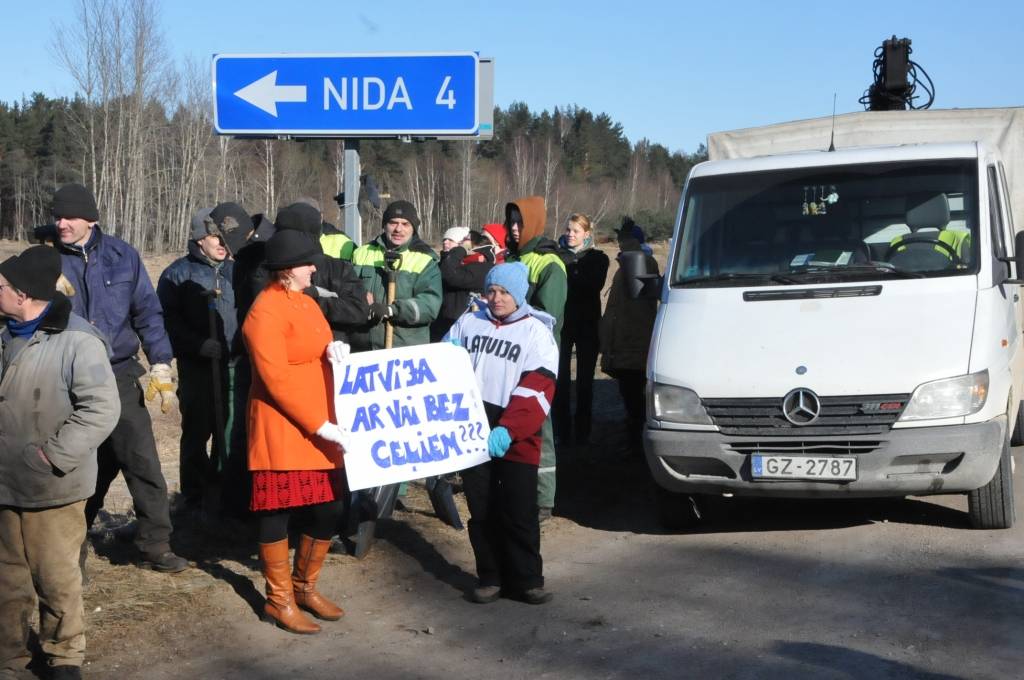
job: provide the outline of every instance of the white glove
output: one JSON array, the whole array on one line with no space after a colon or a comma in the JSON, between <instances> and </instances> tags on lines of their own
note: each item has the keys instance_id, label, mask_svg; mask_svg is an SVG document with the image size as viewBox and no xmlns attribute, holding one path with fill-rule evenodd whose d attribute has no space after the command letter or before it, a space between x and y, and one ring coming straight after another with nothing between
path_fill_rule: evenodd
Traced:
<instances>
[{"instance_id":1,"label":"white glove","mask_svg":"<svg viewBox=\"0 0 1024 680\"><path fill-rule=\"evenodd\" d=\"M150 402L159 395L161 404L161 412L166 414L178 405L178 400L176 394L176 386L173 380L170 365L162 363L152 364L148 377L148 382L145 388L145 399Z\"/></svg>"},{"instance_id":2,"label":"white glove","mask_svg":"<svg viewBox=\"0 0 1024 680\"><path fill-rule=\"evenodd\" d=\"M338 298L337 293L323 288L319 286L314 286L318 297L321 298Z\"/></svg>"},{"instance_id":3,"label":"white glove","mask_svg":"<svg viewBox=\"0 0 1024 680\"><path fill-rule=\"evenodd\" d=\"M328 441L338 445L347 450L350 445L350 439L348 430L336 424L326 420L325 423L317 430L316 435Z\"/></svg>"},{"instance_id":4,"label":"white glove","mask_svg":"<svg viewBox=\"0 0 1024 680\"><path fill-rule=\"evenodd\" d=\"M332 363L341 364L346 362L351 352L348 344L342 341L331 341L326 348L326 353L328 360Z\"/></svg>"}]
</instances>

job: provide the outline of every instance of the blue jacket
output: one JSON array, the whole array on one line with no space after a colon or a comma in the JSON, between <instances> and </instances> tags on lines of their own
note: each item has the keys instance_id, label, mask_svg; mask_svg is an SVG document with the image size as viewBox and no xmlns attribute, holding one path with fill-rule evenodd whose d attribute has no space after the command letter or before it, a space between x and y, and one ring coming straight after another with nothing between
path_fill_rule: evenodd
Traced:
<instances>
[{"instance_id":1,"label":"blue jacket","mask_svg":"<svg viewBox=\"0 0 1024 680\"><path fill-rule=\"evenodd\" d=\"M97 225L85 247L61 244L62 272L76 290L71 298L73 311L102 332L111 347L111 364L116 372L131 365L141 345L150 364L171 362L173 355L170 342L164 327L162 309L139 254L131 245L116 237L102 233Z\"/></svg>"},{"instance_id":2,"label":"blue jacket","mask_svg":"<svg viewBox=\"0 0 1024 680\"><path fill-rule=\"evenodd\" d=\"M197 359L199 350L205 340L212 337L223 344L225 362L228 356L228 351L234 344L238 330L238 321L235 308L235 297L232 282L234 264L230 259L214 265L204 257L193 240L189 245L189 254L175 261L161 274L157 284L157 294L163 309L165 325L175 356L179 358ZM203 293L212 289L220 290L220 294L214 298L215 328L211 329L208 309L210 298Z\"/></svg>"}]
</instances>

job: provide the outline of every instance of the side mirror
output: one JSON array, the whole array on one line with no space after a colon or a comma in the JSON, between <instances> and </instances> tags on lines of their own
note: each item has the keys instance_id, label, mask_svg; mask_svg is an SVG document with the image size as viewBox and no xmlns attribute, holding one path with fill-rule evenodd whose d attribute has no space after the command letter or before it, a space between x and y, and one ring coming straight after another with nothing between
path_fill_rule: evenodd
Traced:
<instances>
[{"instance_id":1,"label":"side mirror","mask_svg":"<svg viewBox=\"0 0 1024 680\"><path fill-rule=\"evenodd\" d=\"M1018 280L1024 279L1024 232L1017 232L1015 236L1014 245L1014 255L1015 273Z\"/></svg>"},{"instance_id":2,"label":"side mirror","mask_svg":"<svg viewBox=\"0 0 1024 680\"><path fill-rule=\"evenodd\" d=\"M655 272L649 271L647 265L647 255L641 251L622 251L618 258L620 267L623 272L628 294L630 299L656 299L659 295L662 282L662 277Z\"/></svg>"},{"instance_id":3,"label":"side mirror","mask_svg":"<svg viewBox=\"0 0 1024 680\"><path fill-rule=\"evenodd\" d=\"M1019 232L1015 234L1014 245L1014 254L1013 258L1007 257L996 258L1001 262L1010 263L1014 264L1015 272L1017 278L1010 278L1010 272L1004 272L1006 276L997 276L994 282L997 285L1005 283L1024 285L1024 232Z\"/></svg>"}]
</instances>

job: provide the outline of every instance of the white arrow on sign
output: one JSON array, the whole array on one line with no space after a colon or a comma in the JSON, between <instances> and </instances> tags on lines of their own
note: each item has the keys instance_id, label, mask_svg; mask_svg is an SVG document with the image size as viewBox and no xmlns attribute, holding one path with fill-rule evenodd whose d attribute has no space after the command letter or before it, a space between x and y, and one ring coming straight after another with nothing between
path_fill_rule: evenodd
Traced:
<instances>
[{"instance_id":1,"label":"white arrow on sign","mask_svg":"<svg viewBox=\"0 0 1024 680\"><path fill-rule=\"evenodd\" d=\"M275 70L267 75L236 91L234 95L277 118L277 104L288 102L307 102L307 89L305 85L277 85L276 81L278 72Z\"/></svg>"}]
</instances>

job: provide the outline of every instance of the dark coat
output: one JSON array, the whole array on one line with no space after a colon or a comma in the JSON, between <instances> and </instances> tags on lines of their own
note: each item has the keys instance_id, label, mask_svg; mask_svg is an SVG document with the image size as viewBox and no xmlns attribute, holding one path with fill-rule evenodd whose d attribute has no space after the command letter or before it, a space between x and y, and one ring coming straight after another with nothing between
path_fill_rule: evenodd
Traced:
<instances>
[{"instance_id":1,"label":"dark coat","mask_svg":"<svg viewBox=\"0 0 1024 680\"><path fill-rule=\"evenodd\" d=\"M646 298L633 299L629 297L624 274L620 267L613 278L605 311L600 323L601 369L614 377L616 371L621 370L641 371L645 369L658 306L658 300ZM654 257L647 254L647 272L658 273L659 267Z\"/></svg>"},{"instance_id":2,"label":"dark coat","mask_svg":"<svg viewBox=\"0 0 1024 680\"><path fill-rule=\"evenodd\" d=\"M563 334L570 334L576 338L580 331L596 332L601 316L601 305L600 296L605 283L609 266L609 258L605 253L595 248L588 248L578 255L567 249L562 251L566 264L568 286L563 323Z\"/></svg>"},{"instance_id":3,"label":"dark coat","mask_svg":"<svg viewBox=\"0 0 1024 680\"><path fill-rule=\"evenodd\" d=\"M241 327L255 299L270 281L270 273L262 266L266 256L264 242L257 242L246 245L235 257L233 273L233 287L235 296L237 327ZM240 338L236 337L236 340L232 347L232 354L245 354L246 350Z\"/></svg>"},{"instance_id":4,"label":"dark coat","mask_svg":"<svg viewBox=\"0 0 1024 680\"><path fill-rule=\"evenodd\" d=\"M234 262L230 260L214 264L203 256L197 244L193 240L189 245L189 254L173 262L160 276L157 286L157 295L163 308L165 326L177 359L200 359L199 350L205 340L212 338L223 344L227 348L235 345L238 328L233 281ZM210 328L209 305L212 296L214 306L214 328ZM210 296L207 291L218 290L220 295Z\"/></svg>"},{"instance_id":5,"label":"dark coat","mask_svg":"<svg viewBox=\"0 0 1024 680\"><path fill-rule=\"evenodd\" d=\"M243 247L234 254L234 262L232 282L236 306L237 327L241 328L247 314L255 299L270 281L270 274L262 265L266 258L265 248L266 243L275 231L273 223L260 213L252 217L256 229ZM232 347L232 355L243 355L247 353L241 334L237 334Z\"/></svg>"},{"instance_id":6,"label":"dark coat","mask_svg":"<svg viewBox=\"0 0 1024 680\"><path fill-rule=\"evenodd\" d=\"M442 254L439 264L442 284L442 301L439 316L432 326L432 335L439 339L460 316L467 311L471 293L482 294L486 275L494 265L493 256L489 247L485 251L468 253L464 248L458 246Z\"/></svg>"},{"instance_id":7,"label":"dark coat","mask_svg":"<svg viewBox=\"0 0 1024 680\"><path fill-rule=\"evenodd\" d=\"M141 345L150 364L170 363L173 357L172 347L164 327L162 308L138 252L130 245L121 239L105 234L96 226L88 243L83 247L60 244L62 271L77 293L70 298L74 312L91 323L103 333L111 348L111 363L115 371L132 363Z\"/></svg>"},{"instance_id":8,"label":"dark coat","mask_svg":"<svg viewBox=\"0 0 1024 680\"><path fill-rule=\"evenodd\" d=\"M324 316L327 320L335 340L348 341L350 332L365 325L369 315L369 304L366 297L366 290L354 267L350 262L322 254L314 263L317 269L312 278L312 287L304 291L317 301Z\"/></svg>"}]
</instances>

